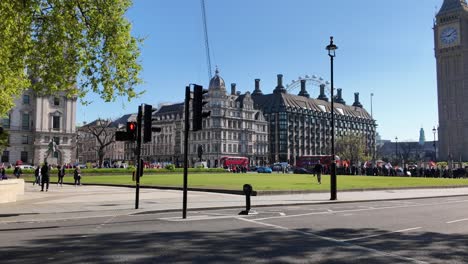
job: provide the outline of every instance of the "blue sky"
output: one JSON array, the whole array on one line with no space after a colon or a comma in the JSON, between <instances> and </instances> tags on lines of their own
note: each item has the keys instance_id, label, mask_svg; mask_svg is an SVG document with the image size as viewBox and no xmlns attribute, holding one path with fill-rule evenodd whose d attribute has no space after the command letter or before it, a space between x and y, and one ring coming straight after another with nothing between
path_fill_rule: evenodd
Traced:
<instances>
[{"instance_id":1,"label":"blue sky","mask_svg":"<svg viewBox=\"0 0 468 264\"><path fill-rule=\"evenodd\" d=\"M361 104L370 112L370 94L373 93L373 115L378 124L378 131L383 139L393 139L397 136L400 141L418 140L420 127L424 127L427 141L433 140L432 127L438 123L436 70L434 53L433 22L436 11L442 4L443 0L338 0L334 1L302 0L281 1L277 0L205 0L212 67L217 66L229 89L230 83L236 83L239 92L253 91L255 78L261 78L261 88L264 93L270 93L276 85L276 74L283 74L285 84L306 74L314 74L330 80L330 60L325 49L332 34L338 48L335 59L334 76L335 88L342 88L345 101L350 105L354 100L354 93L359 91ZM140 103L153 104L183 102L186 84L197 83L207 87L208 78L200 0L135 0L127 16L132 23L134 36L147 37L142 47L141 61L143 66L142 78L146 82L137 89L148 91L140 98L129 102L124 98L119 98L113 103L105 103L91 94L86 98L94 102L89 106L78 106L77 119L79 123L99 118L116 118L124 114L135 112ZM308 86L308 92L313 97L318 97L318 87Z\"/></svg>"}]
</instances>

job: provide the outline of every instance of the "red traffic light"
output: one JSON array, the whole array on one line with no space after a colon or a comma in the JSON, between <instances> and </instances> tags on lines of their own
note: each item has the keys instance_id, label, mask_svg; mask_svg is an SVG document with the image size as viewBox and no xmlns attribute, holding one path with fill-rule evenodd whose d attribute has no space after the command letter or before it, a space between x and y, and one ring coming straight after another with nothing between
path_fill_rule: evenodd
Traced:
<instances>
[{"instance_id":1,"label":"red traffic light","mask_svg":"<svg viewBox=\"0 0 468 264\"><path fill-rule=\"evenodd\" d=\"M127 132L131 132L136 131L136 123L134 122L128 122L127 125Z\"/></svg>"}]
</instances>

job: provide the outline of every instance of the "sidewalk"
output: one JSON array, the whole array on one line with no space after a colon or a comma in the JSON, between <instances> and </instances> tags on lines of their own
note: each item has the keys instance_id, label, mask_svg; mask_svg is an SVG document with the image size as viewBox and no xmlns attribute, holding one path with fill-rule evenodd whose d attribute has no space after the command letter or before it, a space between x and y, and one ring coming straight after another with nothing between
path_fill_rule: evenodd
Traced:
<instances>
[{"instance_id":1,"label":"sidewalk","mask_svg":"<svg viewBox=\"0 0 468 264\"><path fill-rule=\"evenodd\" d=\"M28 222L71 219L121 215L145 212L153 212L182 211L182 191L176 190L165 190L140 188L140 194L139 209L135 210L135 188L85 185L81 186L65 185L61 187L52 183L48 192L40 192L40 186L34 186L30 183L26 183L25 194L19 197L17 202L0 204L0 223ZM391 190L353 191L342 191L337 193L338 200L330 201L330 193L313 193L261 195L251 197L252 208L261 206L274 205L318 204L401 199L468 195L468 187L454 188L415 189ZM206 192L188 191L188 210L216 208L245 208L245 197L240 195Z\"/></svg>"}]
</instances>

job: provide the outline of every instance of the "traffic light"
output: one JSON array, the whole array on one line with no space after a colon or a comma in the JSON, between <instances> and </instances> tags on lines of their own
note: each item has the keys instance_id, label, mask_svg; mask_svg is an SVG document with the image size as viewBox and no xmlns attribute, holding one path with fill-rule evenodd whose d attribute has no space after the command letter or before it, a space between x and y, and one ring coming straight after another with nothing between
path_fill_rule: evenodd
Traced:
<instances>
[{"instance_id":1,"label":"traffic light","mask_svg":"<svg viewBox=\"0 0 468 264\"><path fill-rule=\"evenodd\" d=\"M203 101L204 93L205 95L208 91L207 90L203 90L203 87L199 85L194 85L194 97L192 105L193 119L193 124L192 122L193 127L193 131L197 131L202 129L202 122L203 118L210 116L210 111L206 112L203 112L203 106L208 103L207 102Z\"/></svg>"},{"instance_id":2,"label":"traffic light","mask_svg":"<svg viewBox=\"0 0 468 264\"><path fill-rule=\"evenodd\" d=\"M146 105L145 103L144 108L144 116L143 123L144 127L143 134L144 132L143 138L143 143L150 142L152 138L152 133L151 129L152 125L152 119L153 109L151 105Z\"/></svg>"},{"instance_id":3,"label":"traffic light","mask_svg":"<svg viewBox=\"0 0 468 264\"><path fill-rule=\"evenodd\" d=\"M152 140L152 132L160 132L162 128L158 127L153 127L152 125L153 117L153 113L157 110L150 105L145 105L144 108L144 116L143 123L144 127L143 136L143 143L151 142Z\"/></svg>"},{"instance_id":4,"label":"traffic light","mask_svg":"<svg viewBox=\"0 0 468 264\"><path fill-rule=\"evenodd\" d=\"M117 131L115 135L115 140L118 141L135 141L137 137L137 123L135 122L127 122L126 127L126 131Z\"/></svg>"}]
</instances>

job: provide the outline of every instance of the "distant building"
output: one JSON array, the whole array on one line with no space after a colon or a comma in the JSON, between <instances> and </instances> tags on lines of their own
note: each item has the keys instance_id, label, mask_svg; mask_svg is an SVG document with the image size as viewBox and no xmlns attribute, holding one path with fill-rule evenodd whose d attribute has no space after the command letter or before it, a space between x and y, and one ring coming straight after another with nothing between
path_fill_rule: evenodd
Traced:
<instances>
[{"instance_id":1,"label":"distant building","mask_svg":"<svg viewBox=\"0 0 468 264\"><path fill-rule=\"evenodd\" d=\"M425 133L423 128L421 127L419 135L419 143L421 146L425 144Z\"/></svg>"},{"instance_id":2,"label":"distant building","mask_svg":"<svg viewBox=\"0 0 468 264\"><path fill-rule=\"evenodd\" d=\"M390 162L399 161L401 166L403 163L408 164L409 162L413 163L417 163L421 161L435 161L436 154L433 146L433 142L426 142L422 145L418 142L413 141L401 142L392 142L387 139L382 146L378 148L377 155L377 159L389 160Z\"/></svg>"},{"instance_id":3,"label":"distant building","mask_svg":"<svg viewBox=\"0 0 468 264\"><path fill-rule=\"evenodd\" d=\"M268 126L261 110L255 108L250 91L243 94L236 91L236 85L231 83L231 93L227 93L224 79L220 77L218 69L216 74L210 81L208 89L206 110L211 111L211 115L203 121L203 130L189 133L188 155L190 167L199 160L197 148L201 146L203 150L203 160L207 162L208 167L221 167L221 157L228 156L248 157L251 165L257 165L269 163L268 134ZM184 104L180 103L160 107L154 116L156 120L152 124L162 128L161 134L156 133L153 145L154 151L146 159L150 161L161 162L171 162L180 166L183 165L183 158ZM192 117L190 116L190 126Z\"/></svg>"},{"instance_id":4,"label":"distant building","mask_svg":"<svg viewBox=\"0 0 468 264\"><path fill-rule=\"evenodd\" d=\"M320 85L320 93L317 99L310 98L309 94L306 90L306 80L301 80L301 90L298 95L289 94L283 86L283 77L280 73L277 77L277 85L273 93L264 95L260 90L258 78L255 83L255 89L252 95L256 107L262 110L269 127L269 161L274 162L287 162L293 165L297 158L304 155L331 155L331 105L325 93L325 85ZM337 89L334 105L335 127L335 139L353 134L362 136L365 140L368 155L372 157L375 147L376 123L359 101L359 94L355 92L355 102L351 105L347 105L343 99L341 89Z\"/></svg>"},{"instance_id":5,"label":"distant building","mask_svg":"<svg viewBox=\"0 0 468 264\"><path fill-rule=\"evenodd\" d=\"M63 94L59 94L47 96L39 96L29 88L19 98L15 100L15 107L11 109L6 118L1 119L1 126L10 133L9 145L3 152L1 158L1 164L13 164L20 161L26 164L37 165L43 163L45 159L51 164L65 164L74 162L76 154L76 133L75 129L76 117L76 97L69 98ZM55 142L57 147L54 152L48 152L51 141Z\"/></svg>"}]
</instances>

